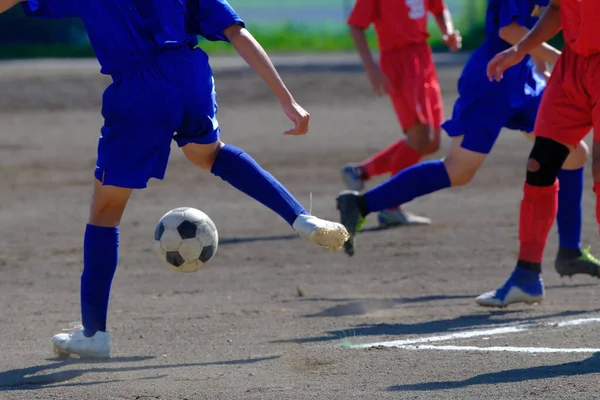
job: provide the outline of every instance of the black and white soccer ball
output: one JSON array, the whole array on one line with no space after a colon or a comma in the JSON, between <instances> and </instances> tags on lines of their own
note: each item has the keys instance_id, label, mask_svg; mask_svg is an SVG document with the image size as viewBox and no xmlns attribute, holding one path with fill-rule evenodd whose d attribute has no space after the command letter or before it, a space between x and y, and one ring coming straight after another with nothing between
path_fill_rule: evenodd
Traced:
<instances>
[{"instance_id":1,"label":"black and white soccer ball","mask_svg":"<svg viewBox=\"0 0 600 400\"><path fill-rule=\"evenodd\" d=\"M218 245L218 233L215 225L208 215L197 209L186 207L181 207L169 211L159 220L155 230L154 237L155 249L158 256L168 268L180 272L194 272L202 268L216 254Z\"/></svg>"}]
</instances>

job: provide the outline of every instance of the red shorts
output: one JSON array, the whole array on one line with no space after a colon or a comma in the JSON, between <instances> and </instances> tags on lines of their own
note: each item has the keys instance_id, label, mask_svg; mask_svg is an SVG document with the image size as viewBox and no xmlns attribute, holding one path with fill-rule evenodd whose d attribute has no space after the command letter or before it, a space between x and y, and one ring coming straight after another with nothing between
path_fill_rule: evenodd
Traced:
<instances>
[{"instance_id":1,"label":"red shorts","mask_svg":"<svg viewBox=\"0 0 600 400\"><path fill-rule=\"evenodd\" d=\"M381 70L391 82L392 89L389 94L398 118L405 132L418 123L440 128L443 118L443 105L441 93L431 50L427 43L411 44L398 49L382 51L380 59Z\"/></svg>"},{"instance_id":2,"label":"red shorts","mask_svg":"<svg viewBox=\"0 0 600 400\"><path fill-rule=\"evenodd\" d=\"M570 146L577 146L593 128L594 132L594 141L600 140L600 106L598 102L600 95L600 82L598 75L600 68L600 54L586 57L574 53L569 47L565 46L547 84L538 113L534 130L536 136L545 137Z\"/></svg>"}]
</instances>

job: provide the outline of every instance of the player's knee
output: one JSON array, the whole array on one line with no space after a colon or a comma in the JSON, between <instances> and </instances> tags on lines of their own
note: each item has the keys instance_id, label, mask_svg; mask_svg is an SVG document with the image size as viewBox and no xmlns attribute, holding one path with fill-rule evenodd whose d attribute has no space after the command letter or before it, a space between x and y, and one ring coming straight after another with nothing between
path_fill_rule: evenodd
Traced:
<instances>
[{"instance_id":1,"label":"player's knee","mask_svg":"<svg viewBox=\"0 0 600 400\"><path fill-rule=\"evenodd\" d=\"M541 137L537 137L527 163L527 175L526 180L529 185L536 186L550 186L554 184L557 178L559 172L569 154L569 148L562 144L553 140Z\"/></svg>"},{"instance_id":2,"label":"player's knee","mask_svg":"<svg viewBox=\"0 0 600 400\"><path fill-rule=\"evenodd\" d=\"M452 187L467 185L469 183L470 183L476 174L478 168L472 166L459 163L445 162L446 169L451 182Z\"/></svg>"},{"instance_id":3,"label":"player's knee","mask_svg":"<svg viewBox=\"0 0 600 400\"><path fill-rule=\"evenodd\" d=\"M595 183L596 182L600 182L600 141L598 144L594 142L592 153L592 175Z\"/></svg>"},{"instance_id":4,"label":"player's knee","mask_svg":"<svg viewBox=\"0 0 600 400\"><path fill-rule=\"evenodd\" d=\"M206 145L196 144L191 143L183 147L182 149L187 159L193 164L205 170L211 170L211 169L218 154L223 145L221 141L215 143Z\"/></svg>"},{"instance_id":5,"label":"player's knee","mask_svg":"<svg viewBox=\"0 0 600 400\"><path fill-rule=\"evenodd\" d=\"M111 227L119 226L126 204L120 201L102 201L104 202L92 204L90 211L89 223L96 226Z\"/></svg>"},{"instance_id":6,"label":"player's knee","mask_svg":"<svg viewBox=\"0 0 600 400\"><path fill-rule=\"evenodd\" d=\"M578 147L572 150L566 160L563 166L563 169L572 170L578 169L583 167L587 161L589 156L589 149L585 142L581 142Z\"/></svg>"},{"instance_id":7,"label":"player's knee","mask_svg":"<svg viewBox=\"0 0 600 400\"><path fill-rule=\"evenodd\" d=\"M436 138L434 138L430 140L428 145L426 147L421 153L424 155L430 155L438 152L440 148L440 140L439 136Z\"/></svg>"},{"instance_id":8,"label":"player's knee","mask_svg":"<svg viewBox=\"0 0 600 400\"><path fill-rule=\"evenodd\" d=\"M431 127L424 125L417 125L407 131L407 141L410 146L415 150L423 155L430 154L437 151L439 148L439 141L436 145L433 135L431 135Z\"/></svg>"}]
</instances>

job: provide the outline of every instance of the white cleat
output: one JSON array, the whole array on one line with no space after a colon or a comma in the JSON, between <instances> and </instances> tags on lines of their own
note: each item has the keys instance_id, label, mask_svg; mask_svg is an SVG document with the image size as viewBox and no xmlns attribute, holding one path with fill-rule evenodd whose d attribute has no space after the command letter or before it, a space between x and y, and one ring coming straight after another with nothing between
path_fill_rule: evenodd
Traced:
<instances>
[{"instance_id":1,"label":"white cleat","mask_svg":"<svg viewBox=\"0 0 600 400\"><path fill-rule=\"evenodd\" d=\"M346 229L342 224L321 219L311 215L303 214L298 216L293 225L293 229L304 239L334 252L340 251L344 244L349 239L349 235Z\"/></svg>"},{"instance_id":2,"label":"white cleat","mask_svg":"<svg viewBox=\"0 0 600 400\"><path fill-rule=\"evenodd\" d=\"M540 294L531 294L527 293L517 286L511 286L506 290L502 290L505 288L501 288L497 290L485 293L476 298L476 303L481 306L504 308L511 304L521 303L530 304L537 304L542 302L544 298L543 290Z\"/></svg>"},{"instance_id":3,"label":"white cleat","mask_svg":"<svg viewBox=\"0 0 600 400\"><path fill-rule=\"evenodd\" d=\"M108 332L103 332L99 331L91 337L86 337L82 327L79 327L74 333L63 333L55 335L52 340L55 354L61 357L68 357L71 355L77 355L82 358L110 358L110 337Z\"/></svg>"},{"instance_id":4,"label":"white cleat","mask_svg":"<svg viewBox=\"0 0 600 400\"><path fill-rule=\"evenodd\" d=\"M400 208L392 210L385 210L380 212L378 216L378 221L381 228L387 228L403 226L430 225L432 221L428 218L417 215Z\"/></svg>"}]
</instances>

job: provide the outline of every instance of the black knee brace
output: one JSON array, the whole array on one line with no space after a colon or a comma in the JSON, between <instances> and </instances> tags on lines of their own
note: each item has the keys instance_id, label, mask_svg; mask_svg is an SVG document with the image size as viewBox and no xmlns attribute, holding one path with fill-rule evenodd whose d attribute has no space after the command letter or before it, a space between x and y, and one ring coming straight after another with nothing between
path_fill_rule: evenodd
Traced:
<instances>
[{"instance_id":1,"label":"black knee brace","mask_svg":"<svg viewBox=\"0 0 600 400\"><path fill-rule=\"evenodd\" d=\"M570 152L568 147L551 139L540 137L536 137L534 145L529 157L527 170L526 181L529 185L536 186L552 186L556 181L558 174ZM539 165L531 165L536 163Z\"/></svg>"}]
</instances>

